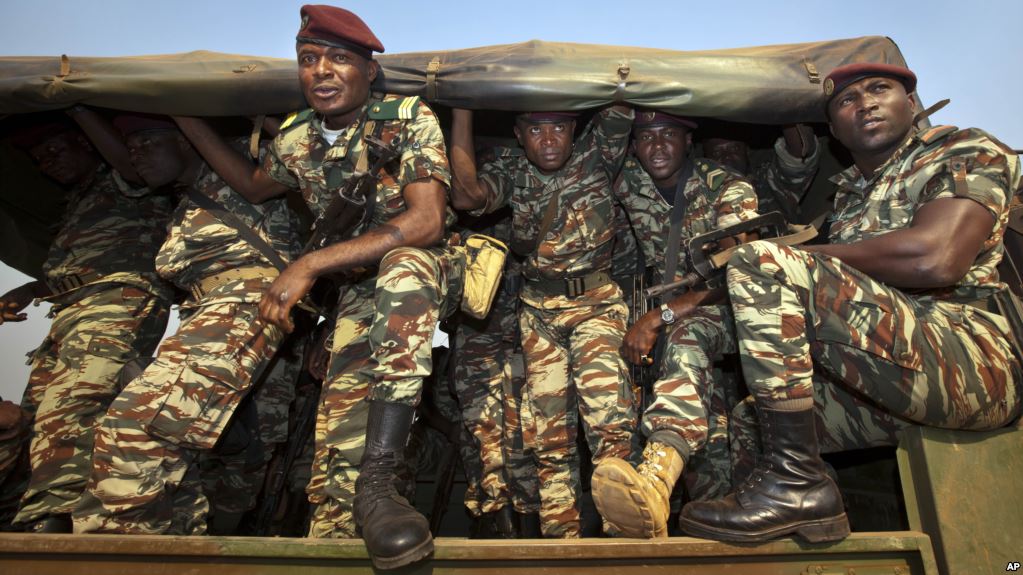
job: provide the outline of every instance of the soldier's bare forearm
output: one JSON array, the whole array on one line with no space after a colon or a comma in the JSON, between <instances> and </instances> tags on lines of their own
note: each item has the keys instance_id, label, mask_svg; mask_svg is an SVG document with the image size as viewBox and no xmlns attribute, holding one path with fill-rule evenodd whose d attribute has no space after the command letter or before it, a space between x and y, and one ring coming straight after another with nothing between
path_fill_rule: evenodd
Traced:
<instances>
[{"instance_id":1,"label":"soldier's bare forearm","mask_svg":"<svg viewBox=\"0 0 1023 575\"><path fill-rule=\"evenodd\" d=\"M74 105L65 112L76 122L102 156L121 176L125 181L139 185L142 181L131 162L129 153L121 134L117 132L113 125L95 111L82 105Z\"/></svg>"},{"instance_id":2,"label":"soldier's bare forearm","mask_svg":"<svg viewBox=\"0 0 1023 575\"><path fill-rule=\"evenodd\" d=\"M455 209L464 210L478 209L484 206L486 200L484 190L479 184L474 144L473 127L473 114L472 110L454 109L453 112L451 149L449 154L452 170L452 184L451 197L452 205Z\"/></svg>"},{"instance_id":3,"label":"soldier's bare forearm","mask_svg":"<svg viewBox=\"0 0 1023 575\"><path fill-rule=\"evenodd\" d=\"M835 257L877 280L897 288L912 289L930 289L954 285L964 277L994 226L994 218L983 206L971 200L960 198L942 198L927 203L917 211L911 227L894 231L853 243L805 246L805 250Z\"/></svg>"},{"instance_id":4,"label":"soldier's bare forearm","mask_svg":"<svg viewBox=\"0 0 1023 575\"><path fill-rule=\"evenodd\" d=\"M253 165L249 160L234 150L202 119L193 117L173 116L181 130L204 159L229 186L251 202L259 203L288 191L287 187L274 181L258 166Z\"/></svg>"}]
</instances>

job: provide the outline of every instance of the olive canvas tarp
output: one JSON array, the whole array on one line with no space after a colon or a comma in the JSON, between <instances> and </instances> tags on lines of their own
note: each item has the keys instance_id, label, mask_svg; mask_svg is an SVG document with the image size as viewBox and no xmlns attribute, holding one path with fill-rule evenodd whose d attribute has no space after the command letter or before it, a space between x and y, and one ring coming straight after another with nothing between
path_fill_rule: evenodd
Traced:
<instances>
[{"instance_id":1,"label":"olive canvas tarp","mask_svg":"<svg viewBox=\"0 0 1023 575\"><path fill-rule=\"evenodd\" d=\"M896 44L883 36L847 40L694 52L536 41L441 52L412 53L377 56L384 72L378 86L389 92L422 96L434 104L482 109L513 110L581 110L619 102L662 108L676 113L758 123L777 123L823 120L819 102L822 78L835 66L855 61L905 64ZM0 114L55 110L77 103L127 110L196 115L243 115L287 112L303 106L294 60L196 52L174 55L113 58L63 57L0 57Z\"/></svg>"},{"instance_id":2,"label":"olive canvas tarp","mask_svg":"<svg viewBox=\"0 0 1023 575\"><path fill-rule=\"evenodd\" d=\"M821 98L823 77L835 66L862 61L905 64L897 45L883 36L821 42L694 52L536 41L460 50L379 55L383 71L375 87L384 91L421 96L436 105L501 111L590 109L618 102L729 121L762 124L823 121ZM0 57L0 138L28 113L57 111L77 103L111 109L184 115L237 116L284 113L305 107L294 60L200 52L184 54L106 58L76 56ZM59 202L53 202L54 191L35 176L24 174L24 162L10 156L19 154L6 145L0 147L0 223L6 228L0 236L0 261L37 277L48 237L59 216Z\"/></svg>"}]
</instances>

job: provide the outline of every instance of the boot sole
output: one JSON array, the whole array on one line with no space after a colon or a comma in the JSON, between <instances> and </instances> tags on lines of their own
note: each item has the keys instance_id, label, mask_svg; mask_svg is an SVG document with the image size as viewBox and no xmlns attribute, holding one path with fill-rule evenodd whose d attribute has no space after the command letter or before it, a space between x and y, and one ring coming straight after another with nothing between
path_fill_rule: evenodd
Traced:
<instances>
[{"instance_id":1,"label":"boot sole","mask_svg":"<svg viewBox=\"0 0 1023 575\"><path fill-rule=\"evenodd\" d=\"M381 557L370 554L373 566L381 570L390 570L399 568L420 561L434 552L434 543L432 537L416 547L405 552L400 555L392 557Z\"/></svg>"},{"instance_id":2,"label":"boot sole","mask_svg":"<svg viewBox=\"0 0 1023 575\"><path fill-rule=\"evenodd\" d=\"M795 534L811 543L821 543L842 540L850 534L850 529L846 513L834 517L810 521L799 522L756 532L739 531L715 527L696 522L684 517L680 517L680 527L688 534L703 538L722 541L739 542L765 542L789 534Z\"/></svg>"},{"instance_id":3,"label":"boot sole","mask_svg":"<svg viewBox=\"0 0 1023 575\"><path fill-rule=\"evenodd\" d=\"M624 537L649 539L654 538L667 537L667 524L658 525L634 477L636 473L629 463L616 459L603 461L595 470L592 477L591 493L599 513L606 521L616 527Z\"/></svg>"}]
</instances>

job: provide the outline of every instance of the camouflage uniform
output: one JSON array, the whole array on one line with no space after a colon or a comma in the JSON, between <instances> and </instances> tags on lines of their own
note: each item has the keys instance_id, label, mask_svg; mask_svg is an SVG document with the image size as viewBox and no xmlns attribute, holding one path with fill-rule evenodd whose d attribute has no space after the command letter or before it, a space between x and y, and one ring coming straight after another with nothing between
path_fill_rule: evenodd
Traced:
<instances>
[{"instance_id":1,"label":"camouflage uniform","mask_svg":"<svg viewBox=\"0 0 1023 575\"><path fill-rule=\"evenodd\" d=\"M489 315L482 320L463 316L457 329L454 348L454 387L461 409L461 420L471 436L469 459L466 463L467 491L465 497L466 507L475 518L498 510L511 503L517 512L525 514L538 512L538 489L535 466L524 448L520 414L524 377L521 366L513 366L517 357L521 363L517 322L520 263L513 254L506 259L503 284L495 296ZM505 217L481 232L505 241L511 238L511 217Z\"/></svg>"},{"instance_id":2,"label":"camouflage uniform","mask_svg":"<svg viewBox=\"0 0 1023 575\"><path fill-rule=\"evenodd\" d=\"M302 368L304 340L287 339L253 386L251 397L255 417L251 428L247 429L248 443L240 451L229 453L218 450L202 453L199 460L201 488L209 500L209 526L211 533L233 535L243 514L255 508L265 479L268 465L275 454L276 446L288 440L290 406L295 397L295 387ZM236 415L233 425L238 424Z\"/></svg>"},{"instance_id":3,"label":"camouflage uniform","mask_svg":"<svg viewBox=\"0 0 1023 575\"><path fill-rule=\"evenodd\" d=\"M578 412L582 418L595 463L609 457L629 458L633 450L635 419L634 397L626 367L619 353L628 313L620 288L612 282L583 287L582 293L570 294L567 280L610 270L614 234L611 182L624 160L633 113L626 115L609 108L601 112L574 143L575 151L558 173L546 177L520 152L502 151L494 161L485 164L478 173L490 192L484 211L493 211L508 203L513 209L513 245L526 259L523 266L524 286L521 296L520 329L526 364L529 407L532 424L526 439L536 455L539 470L542 532L546 537L576 537L580 536L578 454L575 445L575 426L568 423ZM555 186L558 190L558 215L545 238L537 238L542 216ZM535 249L521 247L536 243Z\"/></svg>"},{"instance_id":4,"label":"camouflage uniform","mask_svg":"<svg viewBox=\"0 0 1023 575\"><path fill-rule=\"evenodd\" d=\"M21 404L35 418L30 453L32 476L15 521L27 524L48 515L71 513L85 487L92 459L95 425L117 393L117 374L127 362L152 353L165 329L171 297L170 289L159 281L152 262L165 233L166 223L173 207L171 196L129 189L105 164L86 182L71 191L65 219L42 268L53 295L47 299L53 303L50 314L54 318L48 336L32 356L32 372Z\"/></svg>"},{"instance_id":5,"label":"camouflage uniform","mask_svg":"<svg viewBox=\"0 0 1023 575\"><path fill-rule=\"evenodd\" d=\"M425 249L401 248L389 252L380 262L378 273L366 272L344 285L338 304L336 326L331 345L331 358L316 424L316 451L308 492L314 508L310 537L355 537L355 527L352 512L354 485L365 444L368 399L416 405L422 390L422 378L432 371L432 340L437 322L458 308L465 255L444 245ZM385 142L395 142L402 155L379 174L372 218L355 229L354 236L384 223L407 210L402 188L418 180L434 178L447 187L450 177L442 133L433 111L418 99L373 93L358 118L330 146L321 134L321 121L310 109L294 116L284 124L263 167L274 180L298 190L315 216L324 212L339 187L353 176L356 161L365 146L362 136L372 121ZM454 222L454 212L447 211L446 226Z\"/></svg>"},{"instance_id":6,"label":"camouflage uniform","mask_svg":"<svg viewBox=\"0 0 1023 575\"><path fill-rule=\"evenodd\" d=\"M764 214L779 211L784 215L787 221L793 222L800 221L799 203L812 184L819 165L822 145L813 137L814 144L812 153L805 158L796 157L788 151L784 138L779 137L774 144L774 153L770 160L763 163L752 170L749 178L753 185L758 198L759 213Z\"/></svg>"},{"instance_id":7,"label":"camouflage uniform","mask_svg":"<svg viewBox=\"0 0 1023 575\"><path fill-rule=\"evenodd\" d=\"M713 498L725 494L730 486L727 416L737 400L736 382L722 375L713 365L725 355L738 352L728 305L702 306L667 329L667 339L654 388L654 400L642 413L641 427L648 441L657 441L672 446L687 462L684 479L691 499ZM755 217L757 213L757 197L750 183L736 172L708 160L697 158L683 192L684 211L681 222L682 240ZM646 260L652 264L657 278L664 278L672 206L664 199L638 161L629 158L616 185L616 194L626 211ZM680 279L691 269L688 260L680 262L674 279Z\"/></svg>"},{"instance_id":8,"label":"camouflage uniform","mask_svg":"<svg viewBox=\"0 0 1023 575\"><path fill-rule=\"evenodd\" d=\"M1020 413L1020 367L1007 341L1008 327L1004 318L970 305L1006 287L998 280L996 265L1001 259L1010 195L1021 186L1019 160L1012 151L980 130L940 127L914 135L867 181L854 166L832 178L838 187L830 239L835 244L851 243L909 227L919 207L937 198L968 198L985 207L995 218L994 228L967 274L952 287L907 292L888 286L831 257L761 242L745 245L730 261L728 280L746 381L757 402L814 397L822 452L896 443L897 430L913 424L980 430L1002 427ZM752 422L748 401L736 410L741 419ZM751 449L750 431L739 430L747 454Z\"/></svg>"},{"instance_id":9,"label":"camouflage uniform","mask_svg":"<svg viewBox=\"0 0 1023 575\"><path fill-rule=\"evenodd\" d=\"M205 534L208 506L195 463L200 452L214 447L257 375L273 355L284 334L278 328L259 321L257 303L278 272L261 252L239 236L238 232L186 197L177 208L168 236L156 258L159 274L191 294L181 308L184 316L178 332L164 341L154 362L119 394L100 424L88 492L74 513L75 531L150 534ZM209 167L204 164L194 188L214 199L255 231L286 260L297 252L295 222L283 199L252 205L227 186Z\"/></svg>"}]
</instances>

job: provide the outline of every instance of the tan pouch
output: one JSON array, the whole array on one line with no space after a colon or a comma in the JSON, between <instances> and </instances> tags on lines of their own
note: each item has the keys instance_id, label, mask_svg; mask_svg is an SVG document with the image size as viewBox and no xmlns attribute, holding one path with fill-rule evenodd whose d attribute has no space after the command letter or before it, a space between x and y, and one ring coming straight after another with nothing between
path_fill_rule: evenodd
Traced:
<instances>
[{"instance_id":1,"label":"tan pouch","mask_svg":"<svg viewBox=\"0 0 1023 575\"><path fill-rule=\"evenodd\" d=\"M467 237L462 246L466 253L466 263L464 277L464 288L461 303L461 310L473 317L482 319L488 314L494 297L500 285L508 247L502 242L494 238L480 234L474 234Z\"/></svg>"}]
</instances>

